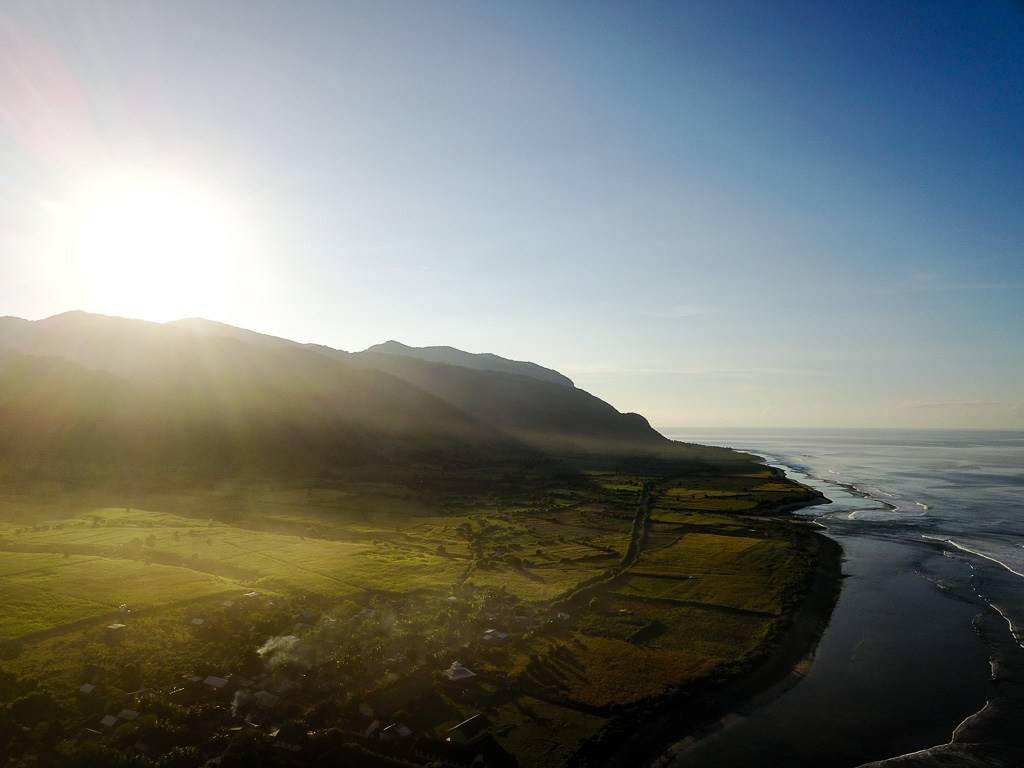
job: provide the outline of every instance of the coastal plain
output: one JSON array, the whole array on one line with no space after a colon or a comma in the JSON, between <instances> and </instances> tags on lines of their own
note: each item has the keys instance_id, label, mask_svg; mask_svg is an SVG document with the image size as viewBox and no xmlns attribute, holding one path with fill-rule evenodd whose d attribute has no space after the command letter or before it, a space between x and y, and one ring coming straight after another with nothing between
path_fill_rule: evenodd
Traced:
<instances>
[{"instance_id":1,"label":"coastal plain","mask_svg":"<svg viewBox=\"0 0 1024 768\"><path fill-rule=\"evenodd\" d=\"M813 533L777 514L779 508L816 500L812 492L739 454L694 462L701 449L689 447L684 460L593 461L562 486L540 476L506 483L476 476L453 493L426 493L413 477L329 487L255 486L124 499L103 495L0 498L0 668L13 744L44 759L73 760L86 733L129 754L169 743L199 754L247 723L301 721L300 747L307 752L357 750L364 760L417 764L411 746L381 741L369 727L398 721L416 733L443 741L449 729L473 715L484 714L494 747L526 767L597 763L586 756L652 707L741 674L763 660L785 629L817 565ZM237 693L252 683L273 691L273 706L239 709ZM261 650L274 637L290 637L301 652L279 664ZM266 729L252 728L247 747L280 758ZM204 689L193 681L211 676L230 681L228 692ZM139 717L102 728L99 721L126 708ZM455 684L444 675L457 662L473 676ZM36 740L42 722L50 738Z\"/></svg>"}]
</instances>

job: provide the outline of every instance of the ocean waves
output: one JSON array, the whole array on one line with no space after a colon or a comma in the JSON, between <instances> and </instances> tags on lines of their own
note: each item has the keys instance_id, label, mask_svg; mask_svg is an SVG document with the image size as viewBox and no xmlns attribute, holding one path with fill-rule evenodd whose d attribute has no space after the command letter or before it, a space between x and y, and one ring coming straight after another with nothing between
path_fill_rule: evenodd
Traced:
<instances>
[{"instance_id":1,"label":"ocean waves","mask_svg":"<svg viewBox=\"0 0 1024 768\"><path fill-rule=\"evenodd\" d=\"M822 492L832 502L800 510L798 514L812 517L854 552L894 546L919 550L914 568L934 592L949 598L938 608L920 616L922 633L941 641L939 609L968 623L988 656L989 691L984 703L964 708L960 725L950 722L948 736L920 749L888 752L900 756L870 764L890 768L957 765L1024 766L1024 740L1018 737L1020 715L1024 717L1024 493L1024 433L899 432L876 430L842 431L779 430L727 434L723 432L686 436L691 441L726 445L762 456L767 463L784 469L791 477ZM930 683L914 677L913 668L906 668L907 686L939 685L942 674L956 675L969 664L970 642L964 641L936 663ZM896 573L872 573L871 558L859 562L864 573L851 575L892 598L899 611L914 611L924 596L900 602L895 595ZM907 640L894 636L885 642L907 645ZM959 631L947 621L946 633ZM878 740L867 731L859 737ZM861 715L870 720L870 706ZM814 717L812 709L801 716Z\"/></svg>"}]
</instances>

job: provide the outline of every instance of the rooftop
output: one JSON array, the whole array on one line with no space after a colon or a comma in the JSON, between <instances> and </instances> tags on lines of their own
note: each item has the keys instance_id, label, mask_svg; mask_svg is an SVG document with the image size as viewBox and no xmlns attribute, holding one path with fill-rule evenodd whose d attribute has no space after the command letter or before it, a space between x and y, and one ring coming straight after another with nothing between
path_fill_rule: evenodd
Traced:
<instances>
[{"instance_id":1,"label":"rooftop","mask_svg":"<svg viewBox=\"0 0 1024 768\"><path fill-rule=\"evenodd\" d=\"M454 681L472 678L476 676L476 674L463 665L460 661L454 661L448 669L444 670L443 674L450 680Z\"/></svg>"},{"instance_id":2,"label":"rooftop","mask_svg":"<svg viewBox=\"0 0 1024 768\"><path fill-rule=\"evenodd\" d=\"M470 742L484 735L490 724L488 719L482 714L476 714L449 729L448 732L448 739L453 741Z\"/></svg>"}]
</instances>

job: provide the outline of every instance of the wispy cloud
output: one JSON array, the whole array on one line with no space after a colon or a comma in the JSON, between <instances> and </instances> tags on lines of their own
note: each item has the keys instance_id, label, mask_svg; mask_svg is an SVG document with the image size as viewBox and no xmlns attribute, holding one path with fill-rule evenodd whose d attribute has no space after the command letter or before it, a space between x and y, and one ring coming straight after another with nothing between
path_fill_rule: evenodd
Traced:
<instances>
[{"instance_id":1,"label":"wispy cloud","mask_svg":"<svg viewBox=\"0 0 1024 768\"><path fill-rule=\"evenodd\" d=\"M572 375L595 375L631 377L636 376L680 376L710 378L749 379L768 377L820 377L832 375L826 371L814 369L778 367L742 367L736 368L702 367L667 368L649 367L624 367L605 364L581 364L574 366L565 366L563 370Z\"/></svg>"},{"instance_id":2,"label":"wispy cloud","mask_svg":"<svg viewBox=\"0 0 1024 768\"><path fill-rule=\"evenodd\" d=\"M990 408L1003 407L1009 404L996 401L978 400L949 400L945 401L915 401L902 404L902 408L915 409L939 409L962 408Z\"/></svg>"},{"instance_id":3,"label":"wispy cloud","mask_svg":"<svg viewBox=\"0 0 1024 768\"><path fill-rule=\"evenodd\" d=\"M710 313L710 308L698 305L680 304L675 306L648 308L641 313L646 316L662 319L681 319L697 317L706 315Z\"/></svg>"},{"instance_id":4,"label":"wispy cloud","mask_svg":"<svg viewBox=\"0 0 1024 768\"><path fill-rule=\"evenodd\" d=\"M1022 284L1018 281L966 279L958 278L943 272L929 271L918 271L886 282L876 287L875 292L886 295L914 293L943 293L1019 289Z\"/></svg>"}]
</instances>

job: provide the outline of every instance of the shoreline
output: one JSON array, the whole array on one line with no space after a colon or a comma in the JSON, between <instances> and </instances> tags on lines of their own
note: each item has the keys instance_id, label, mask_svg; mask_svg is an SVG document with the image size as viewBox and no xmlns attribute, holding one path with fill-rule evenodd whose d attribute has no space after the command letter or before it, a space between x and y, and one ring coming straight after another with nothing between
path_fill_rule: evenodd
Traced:
<instances>
[{"instance_id":1,"label":"shoreline","mask_svg":"<svg viewBox=\"0 0 1024 768\"><path fill-rule=\"evenodd\" d=\"M831 496L839 506L817 523L845 549L844 569L855 579L844 586L828 631L816 648L817 661L799 690L776 688L781 696L758 695L718 721L729 730L704 729L675 743L682 764L734 764L745 738L753 749L768 748L762 760L786 754L786 764L813 765L808 756L825 754L839 743L858 744L856 713L859 706L873 731L863 734L866 746L848 748L843 758L870 751L859 759L843 763L864 768L948 768L955 766L1024 766L1024 740L1016 726L1024 709L1024 641L1014 629L1012 615L1020 616L1019 585L1020 571L999 558L960 544L952 532L921 533L887 526L888 516L861 529L845 522L857 518L858 499L869 500L884 510L901 511L907 518L930 515L931 499L917 495L920 489L903 494L899 507L880 496L893 496L878 488L876 494L836 477L814 475L811 467L795 464L780 455L747 450L792 479ZM950 616L935 643L945 643L951 653L921 654L922 664L939 675L926 681L891 665L885 681L904 680L908 690L890 685L889 696L882 699L853 685L840 706L845 719L830 714L829 691L852 675L857 683L864 677L844 671L856 655L862 670L886 654L897 660L922 639L912 625L917 605L928 605L937 622L936 604L919 589L907 587L910 572L930 583L930 591L953 601L941 607L943 617ZM885 638L875 625L861 631L864 620L878 625L887 608L870 594L872 582L903 600L915 594L914 602L888 606L904 624L902 633ZM859 638L873 638L888 650L861 654ZM923 731L924 713L933 713L935 726L949 728L940 734ZM907 728L897 733L890 725L907 718ZM904 586L889 585L897 570ZM791 751L775 744L799 744L803 747ZM971 640L951 640L964 635L965 620ZM975 606L973 621L967 609L954 605ZM905 548L907 555L895 555L895 547ZM904 457L898 451L891 459L898 462ZM657 765L677 765L670 758ZM929 651L937 646L923 639ZM929 689L939 698L927 699ZM954 702L964 706L958 714Z\"/></svg>"},{"instance_id":2,"label":"shoreline","mask_svg":"<svg viewBox=\"0 0 1024 768\"><path fill-rule=\"evenodd\" d=\"M993 602L976 590L975 595L980 605L984 606L975 623L975 632L989 651L990 676L989 691L985 702L978 710L968 713L952 731L946 741L926 746L916 750L865 763L857 768L1010 768L1024 764L1024 739L1019 734L1018 724L1024 707L1020 695L1021 682L1024 678L1024 646L1013 628L1012 620ZM924 535L918 545L949 552L945 544L968 556L980 558L980 562L967 561L976 575L984 569L991 569L986 578L998 578L1005 573L1018 578L1018 573L997 560L957 545L952 540Z\"/></svg>"},{"instance_id":3,"label":"shoreline","mask_svg":"<svg viewBox=\"0 0 1024 768\"><path fill-rule=\"evenodd\" d=\"M669 766L689 748L729 723L737 714L757 707L780 696L802 678L830 621L841 589L843 549L839 542L827 535L823 527L808 519L801 519L790 514L795 509L827 503L828 498L817 499L788 505L775 511L784 515L777 521L788 526L815 549L816 565L808 586L785 626L763 651L765 655L755 660L750 667L726 680L707 683L650 705L639 712L623 717L614 729L630 736L602 741L601 765L628 767L640 765ZM570 765L591 765L585 748L576 757Z\"/></svg>"},{"instance_id":4,"label":"shoreline","mask_svg":"<svg viewBox=\"0 0 1024 768\"><path fill-rule=\"evenodd\" d=\"M810 529L811 540L816 543L818 562L809 587L785 628L764 659L753 668L722 687L697 696L689 708L705 712L704 717L688 728L684 736L673 742L651 764L655 766L669 766L683 756L689 748L727 725L737 714L755 709L776 698L801 680L813 659L818 645L830 621L842 584L842 546L814 523L794 519L789 523Z\"/></svg>"}]
</instances>

